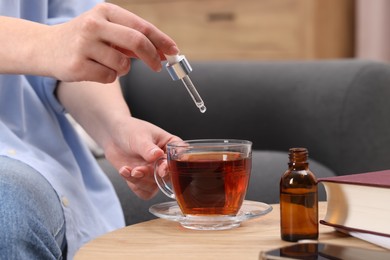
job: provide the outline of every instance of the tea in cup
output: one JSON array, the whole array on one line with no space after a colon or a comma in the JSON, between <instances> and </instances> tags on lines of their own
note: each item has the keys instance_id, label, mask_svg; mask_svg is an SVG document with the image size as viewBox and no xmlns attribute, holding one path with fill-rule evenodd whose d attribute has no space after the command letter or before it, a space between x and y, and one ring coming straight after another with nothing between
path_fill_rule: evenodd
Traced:
<instances>
[{"instance_id":1,"label":"tea in cup","mask_svg":"<svg viewBox=\"0 0 390 260\"><path fill-rule=\"evenodd\" d=\"M243 140L205 139L207 140L194 140L174 142L167 145L167 158L162 158L156 163L154 175L157 183L162 192L171 198L175 199L180 208L183 215L189 217L224 217L235 216L239 211L244 201L250 177L252 164L251 148L253 144L249 141ZM169 176L170 186L164 179L159 176L157 169L164 159L167 163L167 172Z\"/></svg>"}]
</instances>

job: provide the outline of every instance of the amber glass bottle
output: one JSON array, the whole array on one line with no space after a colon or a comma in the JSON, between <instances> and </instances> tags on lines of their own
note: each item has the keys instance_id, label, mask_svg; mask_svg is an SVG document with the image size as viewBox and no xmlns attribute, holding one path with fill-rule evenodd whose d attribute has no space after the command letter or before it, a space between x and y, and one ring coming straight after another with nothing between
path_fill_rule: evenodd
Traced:
<instances>
[{"instance_id":1,"label":"amber glass bottle","mask_svg":"<svg viewBox=\"0 0 390 260\"><path fill-rule=\"evenodd\" d=\"M289 151L289 158L288 169L281 178L280 185L280 206L281 228L281 238L286 241L291 241L293 242L304 239L318 239L318 200L317 181L315 175L311 172L307 161L308 157L308 152L306 148L291 148Z\"/></svg>"}]
</instances>

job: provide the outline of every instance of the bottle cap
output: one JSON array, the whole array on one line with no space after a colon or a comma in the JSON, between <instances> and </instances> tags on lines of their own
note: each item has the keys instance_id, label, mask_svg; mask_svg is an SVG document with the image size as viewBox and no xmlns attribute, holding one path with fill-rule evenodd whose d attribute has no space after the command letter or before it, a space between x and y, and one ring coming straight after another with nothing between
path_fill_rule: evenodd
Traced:
<instances>
[{"instance_id":1,"label":"bottle cap","mask_svg":"<svg viewBox=\"0 0 390 260\"><path fill-rule=\"evenodd\" d=\"M167 59L166 70L167 68L168 72L173 80L176 80L181 79L185 76L192 72L192 69L188 61L185 57L184 55L165 55Z\"/></svg>"}]
</instances>

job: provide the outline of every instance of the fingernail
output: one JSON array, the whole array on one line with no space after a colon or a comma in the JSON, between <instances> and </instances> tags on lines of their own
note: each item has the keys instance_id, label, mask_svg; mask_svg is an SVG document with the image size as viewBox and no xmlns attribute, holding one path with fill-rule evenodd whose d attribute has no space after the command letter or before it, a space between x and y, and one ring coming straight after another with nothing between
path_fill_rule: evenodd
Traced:
<instances>
[{"instance_id":1,"label":"fingernail","mask_svg":"<svg viewBox=\"0 0 390 260\"><path fill-rule=\"evenodd\" d=\"M163 178L167 176L168 176L168 167L166 161L165 161L159 166L161 167L159 172L158 172L160 177Z\"/></svg>"},{"instance_id":2,"label":"fingernail","mask_svg":"<svg viewBox=\"0 0 390 260\"><path fill-rule=\"evenodd\" d=\"M133 171L131 174L131 176L136 178L140 178L144 177L144 174L142 172L138 171Z\"/></svg>"},{"instance_id":3,"label":"fingernail","mask_svg":"<svg viewBox=\"0 0 390 260\"><path fill-rule=\"evenodd\" d=\"M162 70L162 66L160 57L158 55L158 59L156 56L156 61L153 65L153 70L156 72L160 72Z\"/></svg>"},{"instance_id":4,"label":"fingernail","mask_svg":"<svg viewBox=\"0 0 390 260\"><path fill-rule=\"evenodd\" d=\"M151 152L153 156L160 152L160 149L159 148L155 148L151 150Z\"/></svg>"},{"instance_id":5,"label":"fingernail","mask_svg":"<svg viewBox=\"0 0 390 260\"><path fill-rule=\"evenodd\" d=\"M171 55L178 54L179 54L180 51L177 46L173 45L175 46L170 47L168 55L169 54L173 54Z\"/></svg>"},{"instance_id":6,"label":"fingernail","mask_svg":"<svg viewBox=\"0 0 390 260\"><path fill-rule=\"evenodd\" d=\"M164 171L160 173L159 174L161 178L165 178L168 174L167 171Z\"/></svg>"},{"instance_id":7,"label":"fingernail","mask_svg":"<svg viewBox=\"0 0 390 260\"><path fill-rule=\"evenodd\" d=\"M121 66L123 69L127 69L129 65L130 61L128 58L122 58L121 62Z\"/></svg>"},{"instance_id":8,"label":"fingernail","mask_svg":"<svg viewBox=\"0 0 390 260\"><path fill-rule=\"evenodd\" d=\"M131 173L129 169L125 166L119 169L119 171L120 175L125 178L127 178L131 177Z\"/></svg>"}]
</instances>

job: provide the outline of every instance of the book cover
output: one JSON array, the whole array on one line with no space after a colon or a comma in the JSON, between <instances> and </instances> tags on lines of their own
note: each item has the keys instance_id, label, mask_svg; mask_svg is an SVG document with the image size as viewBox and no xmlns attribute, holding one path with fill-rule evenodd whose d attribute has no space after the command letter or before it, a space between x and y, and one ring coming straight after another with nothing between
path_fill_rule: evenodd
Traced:
<instances>
[{"instance_id":1,"label":"book cover","mask_svg":"<svg viewBox=\"0 0 390 260\"><path fill-rule=\"evenodd\" d=\"M327 212L323 220L320 221L321 224L329 225L348 232L352 235L358 237L372 238L383 237L390 238L390 205L389 201L390 197L390 170L380 171L324 178L317 180L324 185L327 196ZM372 234L365 236L360 234ZM389 239L382 239L385 241L389 241Z\"/></svg>"},{"instance_id":2,"label":"book cover","mask_svg":"<svg viewBox=\"0 0 390 260\"><path fill-rule=\"evenodd\" d=\"M364 173L345 175L331 177L323 178L318 179L318 182L330 182L350 184L378 187L390 188L390 170L382 170L384 171L379 171Z\"/></svg>"},{"instance_id":3,"label":"book cover","mask_svg":"<svg viewBox=\"0 0 390 260\"><path fill-rule=\"evenodd\" d=\"M390 237L386 236L377 235L369 233L342 229L336 229L339 231L360 239L382 247L390 250Z\"/></svg>"}]
</instances>

